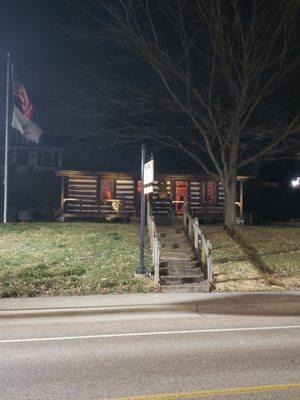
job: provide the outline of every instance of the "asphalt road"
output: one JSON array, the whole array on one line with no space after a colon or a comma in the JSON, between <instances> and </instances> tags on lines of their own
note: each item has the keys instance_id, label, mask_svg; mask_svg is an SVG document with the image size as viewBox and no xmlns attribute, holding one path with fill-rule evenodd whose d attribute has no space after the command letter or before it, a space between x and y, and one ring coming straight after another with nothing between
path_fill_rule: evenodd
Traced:
<instances>
[{"instance_id":1,"label":"asphalt road","mask_svg":"<svg viewBox=\"0 0 300 400\"><path fill-rule=\"evenodd\" d=\"M119 315L20 319L0 320L0 400L24 399L93 399L132 398L157 400L176 399L271 399L300 399L300 317L295 317L241 315L235 316L172 313L125 314Z\"/></svg>"}]
</instances>

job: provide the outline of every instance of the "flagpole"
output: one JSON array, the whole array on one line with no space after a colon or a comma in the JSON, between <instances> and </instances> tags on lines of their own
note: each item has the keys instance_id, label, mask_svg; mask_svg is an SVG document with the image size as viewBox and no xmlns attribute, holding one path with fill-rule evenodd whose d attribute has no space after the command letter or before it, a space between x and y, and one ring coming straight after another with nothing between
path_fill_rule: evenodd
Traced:
<instances>
[{"instance_id":1,"label":"flagpole","mask_svg":"<svg viewBox=\"0 0 300 400\"><path fill-rule=\"evenodd\" d=\"M10 55L11 54L7 53L7 60L6 83L6 104L5 127L5 147L4 170L4 195L3 218L3 223L6 224L7 222L7 212L8 178L8 152L9 130L9 100L10 78Z\"/></svg>"}]
</instances>

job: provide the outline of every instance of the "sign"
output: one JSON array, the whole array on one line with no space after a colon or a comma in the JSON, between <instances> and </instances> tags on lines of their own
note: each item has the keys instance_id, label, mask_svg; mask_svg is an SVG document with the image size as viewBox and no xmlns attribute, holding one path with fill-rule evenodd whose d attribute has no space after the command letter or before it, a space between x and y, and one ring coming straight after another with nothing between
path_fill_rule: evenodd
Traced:
<instances>
[{"instance_id":1,"label":"sign","mask_svg":"<svg viewBox=\"0 0 300 400\"><path fill-rule=\"evenodd\" d=\"M144 168L144 185L150 184L153 183L154 179L154 160L148 161L150 162L145 163Z\"/></svg>"},{"instance_id":2,"label":"sign","mask_svg":"<svg viewBox=\"0 0 300 400\"><path fill-rule=\"evenodd\" d=\"M153 192L153 186L152 185L144 187L144 194L154 193Z\"/></svg>"}]
</instances>

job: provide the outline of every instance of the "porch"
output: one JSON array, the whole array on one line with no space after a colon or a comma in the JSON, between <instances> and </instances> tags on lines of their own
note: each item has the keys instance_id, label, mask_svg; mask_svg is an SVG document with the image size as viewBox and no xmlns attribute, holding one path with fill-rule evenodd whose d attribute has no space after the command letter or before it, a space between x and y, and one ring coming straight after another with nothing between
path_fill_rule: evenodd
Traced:
<instances>
[{"instance_id":1,"label":"porch","mask_svg":"<svg viewBox=\"0 0 300 400\"><path fill-rule=\"evenodd\" d=\"M61 188L60 205L63 218L67 218L127 221L135 217L139 217L140 207L141 181L133 174L84 171L68 171L60 170L55 173L61 177ZM192 216L197 217L203 223L222 221L224 216L224 203L225 199L224 190L221 183L205 176L179 175L161 175L156 178L153 185L153 193L148 196L153 208L153 214L162 217L179 217L183 215L183 203L187 204ZM240 184L239 198L237 202L238 209L238 216L242 219L243 211L243 183L249 177L237 177Z\"/></svg>"}]
</instances>

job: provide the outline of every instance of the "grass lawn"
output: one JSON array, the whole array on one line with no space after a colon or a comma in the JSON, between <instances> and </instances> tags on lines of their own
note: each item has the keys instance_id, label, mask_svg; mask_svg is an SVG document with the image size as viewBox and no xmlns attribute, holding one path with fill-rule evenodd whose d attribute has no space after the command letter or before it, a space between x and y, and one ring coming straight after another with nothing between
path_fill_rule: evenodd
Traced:
<instances>
[{"instance_id":1,"label":"grass lawn","mask_svg":"<svg viewBox=\"0 0 300 400\"><path fill-rule=\"evenodd\" d=\"M133 274L138 264L138 226L129 224L73 223L37 223L0 225L0 297L71 295L143 292L154 290L152 278L142 279L134 278Z\"/></svg>"},{"instance_id":2,"label":"grass lawn","mask_svg":"<svg viewBox=\"0 0 300 400\"><path fill-rule=\"evenodd\" d=\"M230 291L239 290L243 291L264 290L300 290L300 227L269 226L263 227L246 227L238 233L236 237L232 238L224 231L222 227L210 226L205 226L204 229L208 237L212 240L213 246L213 267L216 291Z\"/></svg>"}]
</instances>

